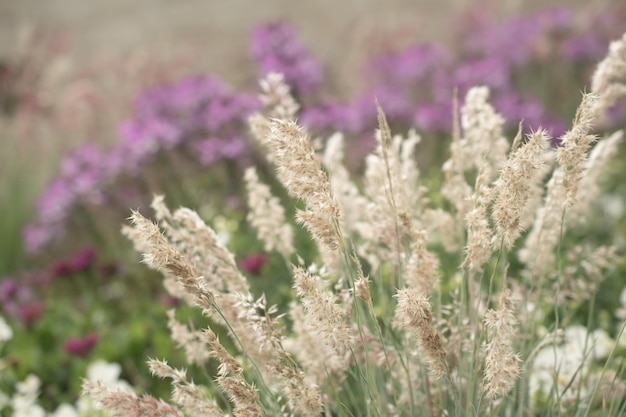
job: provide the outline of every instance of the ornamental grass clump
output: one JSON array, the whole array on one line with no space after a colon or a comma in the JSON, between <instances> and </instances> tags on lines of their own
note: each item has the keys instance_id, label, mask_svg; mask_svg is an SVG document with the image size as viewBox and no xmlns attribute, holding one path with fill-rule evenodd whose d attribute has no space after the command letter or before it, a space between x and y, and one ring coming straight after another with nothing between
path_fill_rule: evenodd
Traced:
<instances>
[{"instance_id":1,"label":"ornamental grass clump","mask_svg":"<svg viewBox=\"0 0 626 417\"><path fill-rule=\"evenodd\" d=\"M162 360L149 360L154 375L172 380L172 406L119 391L101 390L97 384L87 383L84 390L116 415L150 409L151 415L233 416L447 416L623 415L626 411L624 361L611 337L592 331L593 321L576 328L576 313L583 302L591 302L589 317L593 317L593 303L596 287L621 261L617 248L571 239L569 210L589 214L585 173L594 172L615 152L615 135L607 139L594 137L593 124L604 89L585 94L571 129L560 138L563 145L555 153L549 145L552 138L543 130L517 135L510 145L503 133L504 118L493 109L486 86L469 89L456 117L450 158L445 164L442 191L427 189L414 158L420 137L413 131L406 137L392 134L382 109L378 107L377 147L367 159L363 180L353 181L342 164L342 135L334 135L323 155L318 155L306 130L290 117L275 118L273 109L250 118L256 138L276 168L276 177L295 201L295 219L310 233L318 251L300 251L285 214L294 210L275 208L280 200L252 168L246 175L251 210L248 219L275 255L284 261L292 277L293 303L271 307L263 294L255 294L219 236L193 211L184 207L171 212L161 196L154 198L155 222L134 211L125 231L148 266L163 273L168 291L201 310L210 324L201 332L177 321L177 311L168 313L174 342L187 351L188 366L200 366L208 372L206 381L189 381L185 370L174 368ZM614 69L625 69L626 57L612 53ZM626 35L610 47L613 53L626 45ZM570 352L567 361L558 359L561 351ZM609 80L618 84L625 71ZM621 329L610 329L619 338Z\"/></svg>"}]
</instances>

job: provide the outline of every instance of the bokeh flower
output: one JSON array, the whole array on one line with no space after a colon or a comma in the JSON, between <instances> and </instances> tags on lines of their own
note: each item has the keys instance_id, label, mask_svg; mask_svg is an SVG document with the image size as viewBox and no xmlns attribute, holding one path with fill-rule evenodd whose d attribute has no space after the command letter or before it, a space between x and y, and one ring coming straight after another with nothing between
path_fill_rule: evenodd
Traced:
<instances>
[{"instance_id":1,"label":"bokeh flower","mask_svg":"<svg viewBox=\"0 0 626 417\"><path fill-rule=\"evenodd\" d=\"M11 339L13 335L12 329L9 327L4 317L0 316L0 348L5 341L11 340Z\"/></svg>"},{"instance_id":2,"label":"bokeh flower","mask_svg":"<svg viewBox=\"0 0 626 417\"><path fill-rule=\"evenodd\" d=\"M96 258L96 253L94 249L89 248L78 251L70 258L56 261L51 267L52 271L55 276L65 276L73 274L77 272L84 271L92 265Z\"/></svg>"},{"instance_id":3,"label":"bokeh flower","mask_svg":"<svg viewBox=\"0 0 626 417\"><path fill-rule=\"evenodd\" d=\"M250 38L250 52L259 67L262 79L271 72L284 74L287 83L293 89L295 94L310 92L320 86L323 80L323 71L322 66L309 52L307 48L300 40L294 28L283 22L277 21L260 25L253 29Z\"/></svg>"},{"instance_id":4,"label":"bokeh flower","mask_svg":"<svg viewBox=\"0 0 626 417\"><path fill-rule=\"evenodd\" d=\"M241 258L239 262L239 266L245 271L253 275L259 275L263 267L267 261L268 257L265 253L253 253L255 254L248 255Z\"/></svg>"},{"instance_id":5,"label":"bokeh flower","mask_svg":"<svg viewBox=\"0 0 626 417\"><path fill-rule=\"evenodd\" d=\"M98 335L94 333L90 333L83 337L76 337L70 338L65 342L64 346L64 350L68 353L75 356L84 357L89 355L97 343L99 339Z\"/></svg>"},{"instance_id":6,"label":"bokeh flower","mask_svg":"<svg viewBox=\"0 0 626 417\"><path fill-rule=\"evenodd\" d=\"M41 302L35 301L23 304L18 307L18 315L25 327L29 328L33 326L43 313L45 309L44 305Z\"/></svg>"}]
</instances>

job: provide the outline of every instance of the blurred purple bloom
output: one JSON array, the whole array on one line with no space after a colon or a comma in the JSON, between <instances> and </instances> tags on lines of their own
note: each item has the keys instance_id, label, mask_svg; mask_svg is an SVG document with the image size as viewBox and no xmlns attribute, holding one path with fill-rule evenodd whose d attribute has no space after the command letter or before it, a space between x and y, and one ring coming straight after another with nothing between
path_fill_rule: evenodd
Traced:
<instances>
[{"instance_id":1,"label":"blurred purple bloom","mask_svg":"<svg viewBox=\"0 0 626 417\"><path fill-rule=\"evenodd\" d=\"M158 298L160 303L161 304L167 308L173 308L179 305L181 301L180 299L166 293L162 293Z\"/></svg>"},{"instance_id":2,"label":"blurred purple bloom","mask_svg":"<svg viewBox=\"0 0 626 417\"><path fill-rule=\"evenodd\" d=\"M401 90L383 86L379 86L369 93L364 99L373 104L366 105L367 110L365 112L367 116L376 116L375 101L377 101L385 113L388 118L408 119L412 111L412 107L411 104Z\"/></svg>"},{"instance_id":3,"label":"blurred purple bloom","mask_svg":"<svg viewBox=\"0 0 626 417\"><path fill-rule=\"evenodd\" d=\"M82 357L86 357L93 349L97 343L99 339L98 335L94 333L91 333L82 338L77 337L71 338L66 341L64 345L64 350L68 353L74 356Z\"/></svg>"},{"instance_id":4,"label":"blurred purple bloom","mask_svg":"<svg viewBox=\"0 0 626 417\"><path fill-rule=\"evenodd\" d=\"M319 87L323 80L323 74L322 65L312 57L305 45L300 41L294 28L284 22L270 22L254 28L250 37L250 52L259 67L262 77L271 72L276 72L284 74L287 83L298 93L307 93Z\"/></svg>"},{"instance_id":5,"label":"blurred purple bloom","mask_svg":"<svg viewBox=\"0 0 626 417\"><path fill-rule=\"evenodd\" d=\"M31 301L33 302L24 303L18 307L18 315L21 321L26 328L30 328L40 317L43 313L45 309L43 304L37 301Z\"/></svg>"},{"instance_id":6,"label":"blurred purple bloom","mask_svg":"<svg viewBox=\"0 0 626 417\"><path fill-rule=\"evenodd\" d=\"M74 203L76 196L67 180L63 177L58 177L44 190L37 203L37 207L39 219L42 223L51 223L64 220L68 210Z\"/></svg>"},{"instance_id":7,"label":"blurred purple bloom","mask_svg":"<svg viewBox=\"0 0 626 417\"><path fill-rule=\"evenodd\" d=\"M507 122L513 127L523 120L524 126L533 130L544 129L554 136L562 133L565 128L565 123L557 118L549 115L544 107L536 98L528 96L523 96L513 91L509 91L494 98L494 106L504 117Z\"/></svg>"},{"instance_id":8,"label":"blurred purple bloom","mask_svg":"<svg viewBox=\"0 0 626 417\"><path fill-rule=\"evenodd\" d=\"M103 177L105 158L103 154L92 143L87 143L71 151L63 160L61 176L67 183L71 191L79 198L96 203L101 202L102 195L101 184Z\"/></svg>"},{"instance_id":9,"label":"blurred purple bloom","mask_svg":"<svg viewBox=\"0 0 626 417\"><path fill-rule=\"evenodd\" d=\"M560 47L560 53L567 61L596 61L605 56L608 48L607 41L593 34L578 34L564 40L563 44Z\"/></svg>"},{"instance_id":10,"label":"blurred purple bloom","mask_svg":"<svg viewBox=\"0 0 626 417\"><path fill-rule=\"evenodd\" d=\"M62 230L62 226L65 222L73 206L79 202L94 204L100 204L103 200L103 185L107 172L105 165L107 158L92 144L85 144L67 154L62 163L62 169L60 175L51 181L48 187L42 193L37 202L37 217L35 221L24 228L23 233L24 244L27 250L32 253L36 252L52 241Z\"/></svg>"},{"instance_id":11,"label":"blurred purple bloom","mask_svg":"<svg viewBox=\"0 0 626 417\"><path fill-rule=\"evenodd\" d=\"M236 159L242 156L247 151L247 144L244 139L238 136L233 136L229 138L217 138L215 137L197 141L195 149L196 148L200 162L204 165L208 166L213 164L222 159Z\"/></svg>"},{"instance_id":12,"label":"blurred purple bloom","mask_svg":"<svg viewBox=\"0 0 626 417\"><path fill-rule=\"evenodd\" d=\"M413 84L427 81L432 74L437 71L445 70L451 62L450 56L448 52L442 45L434 44L417 44L399 52L384 54L370 61L367 65L367 71L375 80L378 83L407 86L409 84Z\"/></svg>"},{"instance_id":13,"label":"blurred purple bloom","mask_svg":"<svg viewBox=\"0 0 626 417\"><path fill-rule=\"evenodd\" d=\"M434 132L448 132L451 130L453 114L452 106L451 102L445 103L427 102L421 104L416 110L413 119L413 125L421 131Z\"/></svg>"},{"instance_id":14,"label":"blurred purple bloom","mask_svg":"<svg viewBox=\"0 0 626 417\"><path fill-rule=\"evenodd\" d=\"M133 115L119 126L120 142L107 153L103 153L91 144L84 145L69 153L64 160L61 173L39 197L37 219L23 230L24 245L29 252L35 253L43 248L64 231L67 219L72 209L79 203L102 204L106 199L107 187L122 175L135 176L141 172L142 166L152 160L160 152L188 146L188 153L197 157L198 162L206 166L224 159L245 161L248 147L240 135L247 130L247 117L261 106L256 96L234 91L216 77L208 75L188 77L176 83L167 84L146 90L136 98ZM204 138L211 137L209 144Z\"/></svg>"},{"instance_id":15,"label":"blurred purple bloom","mask_svg":"<svg viewBox=\"0 0 626 417\"><path fill-rule=\"evenodd\" d=\"M57 222L58 223L47 223L37 224L35 223L27 224L22 231L22 237L25 249L30 253L38 253L47 245L54 240L55 237L61 235L62 231L61 224ZM63 219L58 221L60 222L65 220Z\"/></svg>"},{"instance_id":16,"label":"blurred purple bloom","mask_svg":"<svg viewBox=\"0 0 626 417\"><path fill-rule=\"evenodd\" d=\"M306 106L302 111L301 118L302 123L310 129L318 131L327 131L336 128L337 121L340 117L338 115L342 110L342 105L337 102L330 101L317 105Z\"/></svg>"},{"instance_id":17,"label":"blurred purple bloom","mask_svg":"<svg viewBox=\"0 0 626 417\"><path fill-rule=\"evenodd\" d=\"M535 13L524 15L509 19L502 23L487 25L481 28L474 28L466 33L465 50L471 53L486 57L496 57L508 65L520 66L527 63L541 47L542 42L550 32L561 30L571 24L573 15L570 9L563 7L552 7Z\"/></svg>"},{"instance_id":18,"label":"blurred purple bloom","mask_svg":"<svg viewBox=\"0 0 626 417\"><path fill-rule=\"evenodd\" d=\"M253 275L258 275L263 267L267 261L268 257L265 253L255 253L250 255L242 257L239 262L240 267L245 271Z\"/></svg>"},{"instance_id":19,"label":"blurred purple bloom","mask_svg":"<svg viewBox=\"0 0 626 417\"><path fill-rule=\"evenodd\" d=\"M70 275L77 272L83 271L90 267L94 262L96 258L96 252L92 249L85 249L78 252L72 257L68 259L64 259L56 262L52 265L51 270L55 276L63 276Z\"/></svg>"},{"instance_id":20,"label":"blurred purple bloom","mask_svg":"<svg viewBox=\"0 0 626 417\"><path fill-rule=\"evenodd\" d=\"M469 88L479 85L484 85L490 87L490 89L503 89L508 87L510 82L510 71L502 60L496 57L469 60L461 63L456 69L452 75L453 86L459 89L459 94L464 94ZM450 97L453 94L451 90Z\"/></svg>"},{"instance_id":21,"label":"blurred purple bloom","mask_svg":"<svg viewBox=\"0 0 626 417\"><path fill-rule=\"evenodd\" d=\"M158 87L144 92L137 100L133 117L124 123L120 129L123 147L131 151L136 148L132 164L138 165L162 149L166 150L179 145L185 146L189 145L194 146L195 141L205 142L207 135L212 139L228 143L234 134L238 134L245 130L248 116L260 106L258 99L251 95L233 91L214 76L195 76L184 79L177 83ZM235 159L244 153L245 148L240 147L238 152L231 151L219 156L216 161L225 156ZM116 153L116 158L122 155Z\"/></svg>"},{"instance_id":22,"label":"blurred purple bloom","mask_svg":"<svg viewBox=\"0 0 626 417\"><path fill-rule=\"evenodd\" d=\"M19 306L35 301L34 295L29 287L12 278L3 278L0 282L0 306L3 312L14 317L19 317Z\"/></svg>"}]
</instances>

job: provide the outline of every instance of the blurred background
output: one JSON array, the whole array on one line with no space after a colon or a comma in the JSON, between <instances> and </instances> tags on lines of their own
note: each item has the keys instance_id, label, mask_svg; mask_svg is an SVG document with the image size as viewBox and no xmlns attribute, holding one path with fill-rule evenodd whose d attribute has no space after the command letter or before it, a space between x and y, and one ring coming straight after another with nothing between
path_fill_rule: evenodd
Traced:
<instances>
[{"instance_id":1,"label":"blurred background","mask_svg":"<svg viewBox=\"0 0 626 417\"><path fill-rule=\"evenodd\" d=\"M160 277L147 271L119 230L133 207L148 215L153 193L165 193L170 207L191 206L225 236L257 292L281 284L275 277L289 275L256 241L255 231L244 225L246 213L242 169L254 163L264 167L259 151L250 144L247 117L260 109L258 80L271 72L282 72L301 108L297 116L315 137L324 138L338 129L346 133L350 168L357 173L362 167L362 156L371 149L376 117L374 98L379 99L394 132L403 133L414 127L423 135L419 151L429 186L441 183L439 168L446 156L451 124L453 91L458 88L460 98L472 85L489 85L495 107L505 116L510 139L523 118L526 131L542 127L551 131L554 147L569 124L596 63L606 55L609 42L626 31L626 5L623 0L522 1L412 0L222 1L180 0L0 0L0 311L17 334L4 353L10 371L0 375L0 393L13 394L15 384L34 372L42 381L42 404L51 411L62 401L76 402L87 367L97 357L122 364L122 377L149 393L168 395L169 385L152 380L144 364L146 356L175 358L164 319L165 310L178 302L163 292ZM610 166L602 207L603 215L584 238L605 239L617 230L625 230L623 166ZM624 125L624 102L598 128L598 133ZM274 295L279 301L290 289L287 277ZM300 232L300 246L311 247L309 236ZM606 292L614 295L621 282Z\"/></svg>"},{"instance_id":2,"label":"blurred background","mask_svg":"<svg viewBox=\"0 0 626 417\"><path fill-rule=\"evenodd\" d=\"M305 42L320 59L327 63L335 63L339 70L342 62L356 54L367 53L360 48L380 38L392 37L394 41L411 42L448 38L458 17L473 10L481 9L501 18L550 6L559 5L577 9L599 10L620 4L619 0L523 1L519 0L497 1L443 0L437 2L402 0L383 1L369 0L348 0L339 2L323 0L296 3L288 0L272 0L252 3L244 0L236 0L228 2L192 0L173 1L167 0L98 0L86 2L74 0L55 0L42 2L37 0L1 0L0 5L0 52L7 53L15 49L16 35L27 24L61 32L70 44L73 52L82 57L109 50L135 51L155 46L175 48L197 47L196 57L205 66L232 81L241 75L231 69L246 57L248 35L254 26L270 20L285 20L295 26Z\"/></svg>"}]
</instances>

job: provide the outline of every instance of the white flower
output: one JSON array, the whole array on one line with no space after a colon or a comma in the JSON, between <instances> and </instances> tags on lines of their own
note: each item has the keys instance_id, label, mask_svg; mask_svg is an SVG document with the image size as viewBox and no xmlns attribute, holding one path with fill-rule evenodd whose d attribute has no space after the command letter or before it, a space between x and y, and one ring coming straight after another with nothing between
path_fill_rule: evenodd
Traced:
<instances>
[{"instance_id":1,"label":"white flower","mask_svg":"<svg viewBox=\"0 0 626 417\"><path fill-rule=\"evenodd\" d=\"M75 408L71 405L66 403L60 404L57 408L49 417L78 417L79 415Z\"/></svg>"},{"instance_id":2,"label":"white flower","mask_svg":"<svg viewBox=\"0 0 626 417\"><path fill-rule=\"evenodd\" d=\"M593 359L603 359L608 357L611 352L615 347L616 341L612 339L606 331L602 329L597 329L592 332L590 336L590 340L593 341L592 351L593 353Z\"/></svg>"},{"instance_id":3,"label":"white flower","mask_svg":"<svg viewBox=\"0 0 626 417\"><path fill-rule=\"evenodd\" d=\"M5 320L1 315L0 317L0 342L3 342L7 341L11 339L13 335L12 330L8 325ZM1 347L1 343L0 344Z\"/></svg>"},{"instance_id":4,"label":"white flower","mask_svg":"<svg viewBox=\"0 0 626 417\"><path fill-rule=\"evenodd\" d=\"M123 380L119 379L122 369L118 363L109 363L103 360L97 360L89 365L87 369L87 379L91 382L100 382L109 388L132 389L129 383ZM88 397L83 396L77 401L76 405L79 415L88 414L98 410L102 409L101 405L97 402Z\"/></svg>"},{"instance_id":5,"label":"white flower","mask_svg":"<svg viewBox=\"0 0 626 417\"><path fill-rule=\"evenodd\" d=\"M117 383L121 374L121 366L117 363L111 363L101 360L97 360L89 365L87 371L87 379L91 382L101 381L106 387L111 387Z\"/></svg>"},{"instance_id":6,"label":"white flower","mask_svg":"<svg viewBox=\"0 0 626 417\"><path fill-rule=\"evenodd\" d=\"M18 408L20 409L14 407L14 411L13 412L12 417L45 417L45 411L39 405L35 404L31 404L24 408Z\"/></svg>"},{"instance_id":7,"label":"white flower","mask_svg":"<svg viewBox=\"0 0 626 417\"><path fill-rule=\"evenodd\" d=\"M38 392L40 385L40 381L38 377L32 374L29 374L24 381L16 384L16 395L27 397L38 397Z\"/></svg>"},{"instance_id":8,"label":"white flower","mask_svg":"<svg viewBox=\"0 0 626 417\"><path fill-rule=\"evenodd\" d=\"M623 216L625 208L623 199L620 195L610 194L612 195L607 195L602 198L601 206L603 209L605 214L611 219L619 219ZM621 301L623 305L626 305L625 301ZM623 296L621 300L624 300Z\"/></svg>"},{"instance_id":9,"label":"white flower","mask_svg":"<svg viewBox=\"0 0 626 417\"><path fill-rule=\"evenodd\" d=\"M554 382L556 381L560 396L572 393L564 391L578 369L583 363L582 352L577 352L572 348L573 344L564 346L549 346L540 351L535 359L530 377L530 390L533 395L540 389L544 395L549 395L553 388Z\"/></svg>"},{"instance_id":10,"label":"white flower","mask_svg":"<svg viewBox=\"0 0 626 417\"><path fill-rule=\"evenodd\" d=\"M10 401L9 397L2 391L0 391L0 411L4 408L9 405Z\"/></svg>"},{"instance_id":11,"label":"white flower","mask_svg":"<svg viewBox=\"0 0 626 417\"><path fill-rule=\"evenodd\" d=\"M35 375L29 374L24 381L16 384L16 392L11 401L11 405L13 409L12 417L45 417L45 411L35 403L39 394L40 380Z\"/></svg>"},{"instance_id":12,"label":"white flower","mask_svg":"<svg viewBox=\"0 0 626 417\"><path fill-rule=\"evenodd\" d=\"M535 359L530 376L530 388L533 395L540 389L545 395L549 395L552 390L554 382L556 381L559 393L565 400L573 395L578 395L577 388L573 388L574 384L570 385L573 378L577 379L581 374L586 375L591 361L607 357L613 348L615 341L603 330L598 329L590 333L582 326L569 326L565 331L565 337L564 344L560 346L549 346L541 350ZM584 386L580 389L584 392Z\"/></svg>"},{"instance_id":13,"label":"white flower","mask_svg":"<svg viewBox=\"0 0 626 417\"><path fill-rule=\"evenodd\" d=\"M533 395L540 389L546 396L550 394L555 381L560 395L563 399L569 399L578 394L576 386L581 375L587 375L591 361L606 358L611 352L616 343L607 332L601 329L597 329L589 333L584 326L569 326L565 331L564 343L559 346L549 346L541 350L535 359L530 376L530 390ZM581 387L581 392L585 393L585 387ZM571 385L573 379L577 380Z\"/></svg>"}]
</instances>

